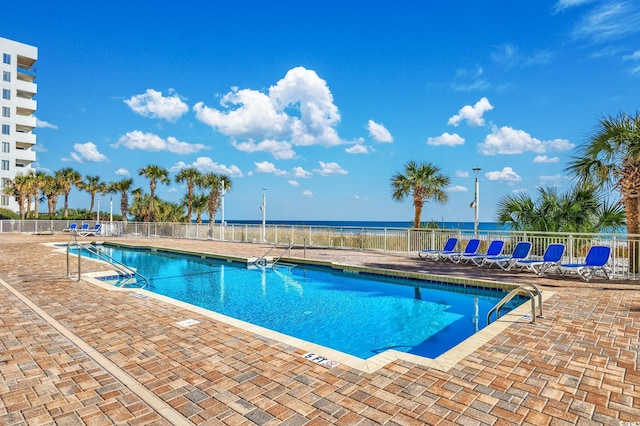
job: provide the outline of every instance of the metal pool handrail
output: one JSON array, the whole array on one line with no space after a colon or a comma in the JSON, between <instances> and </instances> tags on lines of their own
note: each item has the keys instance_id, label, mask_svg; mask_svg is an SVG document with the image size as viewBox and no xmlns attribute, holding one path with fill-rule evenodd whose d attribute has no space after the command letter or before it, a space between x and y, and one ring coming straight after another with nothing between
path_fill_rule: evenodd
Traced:
<instances>
[{"instance_id":1,"label":"metal pool handrail","mask_svg":"<svg viewBox=\"0 0 640 426\"><path fill-rule=\"evenodd\" d=\"M141 290L148 286L149 281L145 276L141 274L134 268L128 266L105 253L99 250L95 245L86 243L80 243L76 242L70 242L67 246L67 276L70 276L70 249L73 245L78 248L78 281L81 281L81 251L84 249L93 254L99 259L107 261L115 267L118 272L126 274L128 279L117 286L121 288L128 283L131 278L136 277L141 279L143 283L140 287Z\"/></svg>"}]
</instances>

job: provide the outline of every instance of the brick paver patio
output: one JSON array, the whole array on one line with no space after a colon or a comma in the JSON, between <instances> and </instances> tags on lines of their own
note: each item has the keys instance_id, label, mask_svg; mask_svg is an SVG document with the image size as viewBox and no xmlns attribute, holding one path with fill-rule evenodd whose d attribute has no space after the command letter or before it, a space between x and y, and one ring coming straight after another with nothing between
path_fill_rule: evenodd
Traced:
<instances>
[{"instance_id":1,"label":"brick paver patio","mask_svg":"<svg viewBox=\"0 0 640 426\"><path fill-rule=\"evenodd\" d=\"M341 425L508 424L551 425L640 423L640 373L638 367L640 320L640 283L597 280L587 283L574 277L539 278L534 275L423 261L414 256L339 250L307 250L307 258L377 268L410 270L511 282L531 282L555 293L545 301L545 317L533 325L525 320L513 322L505 330L445 370L403 360L394 361L371 373L341 364L331 369L302 358L304 349L242 329L158 299L137 297L135 292L111 291L83 281L77 282L66 277L65 256L39 242L68 242L65 235L41 236L0 233L0 425L206 424L211 425ZM130 239L125 242L247 257L263 255L267 245L160 239ZM175 323L188 318L200 321L195 327L180 327ZM95 262L85 262L84 270L106 269Z\"/></svg>"}]
</instances>

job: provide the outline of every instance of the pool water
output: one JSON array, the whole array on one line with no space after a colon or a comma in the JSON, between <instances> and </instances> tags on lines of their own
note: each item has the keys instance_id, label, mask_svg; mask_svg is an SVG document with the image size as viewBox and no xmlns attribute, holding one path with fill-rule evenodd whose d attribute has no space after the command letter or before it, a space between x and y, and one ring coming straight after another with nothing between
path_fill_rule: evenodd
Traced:
<instances>
[{"instance_id":1,"label":"pool water","mask_svg":"<svg viewBox=\"0 0 640 426\"><path fill-rule=\"evenodd\" d=\"M117 260L135 268L149 279L148 290L282 333L365 359L390 349L431 358L435 358L486 326L486 314L506 293L500 290L464 287L424 281L336 271L330 268L285 265L262 268L248 268L245 264L168 252L103 246L102 250ZM515 301L510 306L506 306L500 312L506 312L522 302Z\"/></svg>"}]
</instances>

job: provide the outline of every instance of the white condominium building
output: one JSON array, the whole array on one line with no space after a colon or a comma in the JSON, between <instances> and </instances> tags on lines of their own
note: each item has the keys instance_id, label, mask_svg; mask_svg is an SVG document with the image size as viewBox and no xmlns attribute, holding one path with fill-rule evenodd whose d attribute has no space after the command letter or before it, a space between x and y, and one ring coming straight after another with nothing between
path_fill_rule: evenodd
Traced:
<instances>
[{"instance_id":1,"label":"white condominium building","mask_svg":"<svg viewBox=\"0 0 640 426\"><path fill-rule=\"evenodd\" d=\"M2 75L0 82L1 95L0 100L1 113L0 120L1 129L0 136L0 208L7 208L14 211L18 211L18 205L14 197L5 195L2 190L5 186L7 181L18 175L26 173L31 169L31 164L36 160L36 152L32 149L36 142L36 136L33 132L36 126L36 119L35 115L37 104L33 98L37 92L37 86L34 82L35 78L35 64L37 60L38 51L35 47L0 37L0 71Z\"/></svg>"}]
</instances>

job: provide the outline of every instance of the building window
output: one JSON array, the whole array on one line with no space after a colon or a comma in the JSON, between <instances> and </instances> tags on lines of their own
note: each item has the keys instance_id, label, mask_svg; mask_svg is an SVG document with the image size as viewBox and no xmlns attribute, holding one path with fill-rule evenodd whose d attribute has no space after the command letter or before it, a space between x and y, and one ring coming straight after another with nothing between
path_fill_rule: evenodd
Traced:
<instances>
[{"instance_id":1,"label":"building window","mask_svg":"<svg viewBox=\"0 0 640 426\"><path fill-rule=\"evenodd\" d=\"M0 196L0 205L4 207L8 206L9 204L9 197L7 196Z\"/></svg>"},{"instance_id":2,"label":"building window","mask_svg":"<svg viewBox=\"0 0 640 426\"><path fill-rule=\"evenodd\" d=\"M3 56L3 63L6 64L11 64L11 55L7 53L4 53Z\"/></svg>"},{"instance_id":3,"label":"building window","mask_svg":"<svg viewBox=\"0 0 640 426\"><path fill-rule=\"evenodd\" d=\"M2 109L2 117L9 118L10 116L10 107L7 107L3 106Z\"/></svg>"},{"instance_id":4,"label":"building window","mask_svg":"<svg viewBox=\"0 0 640 426\"><path fill-rule=\"evenodd\" d=\"M10 125L6 124L2 124L2 135L10 135Z\"/></svg>"},{"instance_id":5,"label":"building window","mask_svg":"<svg viewBox=\"0 0 640 426\"><path fill-rule=\"evenodd\" d=\"M0 189L3 189L9 186L8 185L10 179L6 178L2 178L0 181Z\"/></svg>"},{"instance_id":6,"label":"building window","mask_svg":"<svg viewBox=\"0 0 640 426\"><path fill-rule=\"evenodd\" d=\"M7 71L3 71L3 81L8 82L12 81L11 80L11 73Z\"/></svg>"},{"instance_id":7,"label":"building window","mask_svg":"<svg viewBox=\"0 0 640 426\"><path fill-rule=\"evenodd\" d=\"M3 89L2 92L2 98L7 100L11 99L11 90L9 89Z\"/></svg>"},{"instance_id":8,"label":"building window","mask_svg":"<svg viewBox=\"0 0 640 426\"><path fill-rule=\"evenodd\" d=\"M2 152L5 153L9 153L10 151L10 143L8 142L2 142Z\"/></svg>"},{"instance_id":9,"label":"building window","mask_svg":"<svg viewBox=\"0 0 640 426\"><path fill-rule=\"evenodd\" d=\"M9 168L10 164L11 163L7 160L2 160L1 166L1 170L6 171L10 170Z\"/></svg>"}]
</instances>

